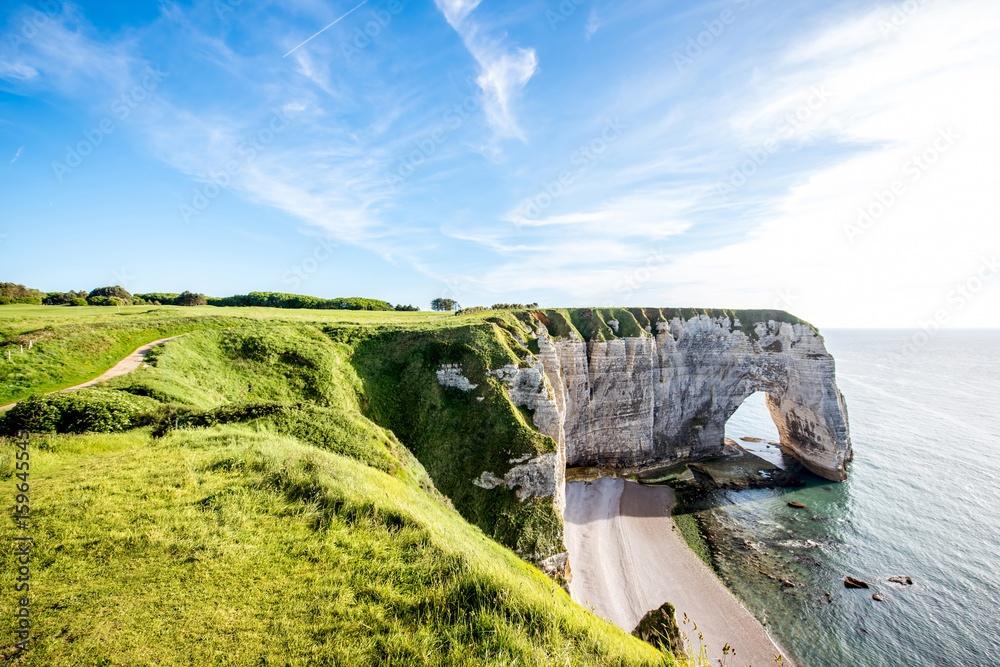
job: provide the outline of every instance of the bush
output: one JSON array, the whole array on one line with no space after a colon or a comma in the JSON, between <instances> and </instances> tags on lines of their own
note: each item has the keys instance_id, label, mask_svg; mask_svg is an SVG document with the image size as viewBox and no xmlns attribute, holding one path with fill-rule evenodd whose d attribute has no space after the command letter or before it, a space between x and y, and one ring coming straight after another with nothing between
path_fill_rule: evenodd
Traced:
<instances>
[{"instance_id":1,"label":"bush","mask_svg":"<svg viewBox=\"0 0 1000 667\"><path fill-rule=\"evenodd\" d=\"M43 396L33 395L18 403L5 414L0 422L0 434L13 436L23 430L38 433L54 432L60 419L61 411Z\"/></svg>"},{"instance_id":2,"label":"bush","mask_svg":"<svg viewBox=\"0 0 1000 667\"><path fill-rule=\"evenodd\" d=\"M147 303L153 305L177 305L176 301L180 294L176 293L146 293L142 294L137 294L133 296L143 300Z\"/></svg>"},{"instance_id":3,"label":"bush","mask_svg":"<svg viewBox=\"0 0 1000 667\"><path fill-rule=\"evenodd\" d=\"M1 303L36 303L33 301L20 301L20 299L39 299L40 304L40 299L45 296L40 290L27 288L23 285L14 283L0 282L0 298L10 299L10 301L0 302Z\"/></svg>"},{"instance_id":4,"label":"bush","mask_svg":"<svg viewBox=\"0 0 1000 667\"><path fill-rule=\"evenodd\" d=\"M86 299L87 303L92 306L116 306L123 305L122 300L114 297L100 296L93 296Z\"/></svg>"},{"instance_id":5,"label":"bush","mask_svg":"<svg viewBox=\"0 0 1000 667\"><path fill-rule=\"evenodd\" d=\"M189 291L185 291L176 298L176 305L183 306L192 306L207 305L208 301L204 294L197 293L193 293Z\"/></svg>"},{"instance_id":6,"label":"bush","mask_svg":"<svg viewBox=\"0 0 1000 667\"><path fill-rule=\"evenodd\" d=\"M73 299L80 298L85 299L89 294L85 291L78 292L74 291L70 291L68 292L52 292L46 293L43 302L44 305L61 305L70 303Z\"/></svg>"},{"instance_id":7,"label":"bush","mask_svg":"<svg viewBox=\"0 0 1000 667\"><path fill-rule=\"evenodd\" d=\"M539 303L535 302L535 303L526 304L508 303L498 303L491 306L491 310L525 310L538 308Z\"/></svg>"},{"instance_id":8,"label":"bush","mask_svg":"<svg viewBox=\"0 0 1000 667\"><path fill-rule=\"evenodd\" d=\"M72 392L63 392L42 396L33 396L18 403L6 413L0 422L0 433L13 436L22 430L41 433L121 432L133 427L139 416L155 408L159 404L151 399L110 390L90 389Z\"/></svg>"},{"instance_id":9,"label":"bush","mask_svg":"<svg viewBox=\"0 0 1000 667\"><path fill-rule=\"evenodd\" d=\"M124 302L130 303L133 295L120 286L115 286L103 287L92 290L89 294L87 298L104 297L116 298Z\"/></svg>"},{"instance_id":10,"label":"bush","mask_svg":"<svg viewBox=\"0 0 1000 667\"><path fill-rule=\"evenodd\" d=\"M41 305L42 301L42 297L24 297L16 298L0 296L0 305L17 304L22 304Z\"/></svg>"},{"instance_id":11,"label":"bush","mask_svg":"<svg viewBox=\"0 0 1000 667\"><path fill-rule=\"evenodd\" d=\"M420 310L419 307L414 306L410 305L405 305L399 304L395 306L395 311L406 312L416 312Z\"/></svg>"},{"instance_id":12,"label":"bush","mask_svg":"<svg viewBox=\"0 0 1000 667\"><path fill-rule=\"evenodd\" d=\"M87 306L88 304L87 299L78 297L70 300L69 303L70 306Z\"/></svg>"},{"instance_id":13,"label":"bush","mask_svg":"<svg viewBox=\"0 0 1000 667\"><path fill-rule=\"evenodd\" d=\"M306 309L363 310L372 311L393 311L393 306L386 301L358 297L327 299L301 295L267 292L252 292L245 295L238 295L222 298L208 298L208 305L224 307L264 307Z\"/></svg>"}]
</instances>

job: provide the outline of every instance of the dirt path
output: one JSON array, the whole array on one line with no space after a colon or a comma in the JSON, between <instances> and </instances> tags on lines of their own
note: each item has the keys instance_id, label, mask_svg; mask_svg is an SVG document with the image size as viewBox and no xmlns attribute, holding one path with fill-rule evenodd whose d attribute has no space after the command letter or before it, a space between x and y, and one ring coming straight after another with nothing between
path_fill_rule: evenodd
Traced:
<instances>
[{"instance_id":1,"label":"dirt path","mask_svg":"<svg viewBox=\"0 0 1000 667\"><path fill-rule=\"evenodd\" d=\"M570 588L574 600L627 632L631 631L645 613L668 601L675 605L679 622L684 614L697 623L712 663L723 658L722 647L728 642L737 652L724 664L734 667L775 665L774 654L782 653L755 617L730 593L716 576L690 549L676 530L669 514L674 502L674 494L671 488L646 486L611 478L601 478L595 482L568 482L565 533L573 577ZM698 647L697 632L681 623L681 628ZM786 656L785 666L793 665Z\"/></svg>"},{"instance_id":2,"label":"dirt path","mask_svg":"<svg viewBox=\"0 0 1000 667\"><path fill-rule=\"evenodd\" d=\"M98 377L87 382L71 387L49 393L65 392L77 390L94 386L101 382L136 370L143 362L145 358L152 349L168 341L184 335L180 334L151 342L138 348L128 356L121 360L110 369ZM16 403L0 406L0 413L13 407Z\"/></svg>"}]
</instances>

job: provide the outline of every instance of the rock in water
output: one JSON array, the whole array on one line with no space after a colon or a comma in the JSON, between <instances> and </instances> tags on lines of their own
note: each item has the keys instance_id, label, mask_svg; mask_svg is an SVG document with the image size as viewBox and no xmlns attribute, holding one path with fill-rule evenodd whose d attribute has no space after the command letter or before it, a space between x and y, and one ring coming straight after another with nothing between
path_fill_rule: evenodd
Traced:
<instances>
[{"instance_id":1,"label":"rock in water","mask_svg":"<svg viewBox=\"0 0 1000 667\"><path fill-rule=\"evenodd\" d=\"M798 502L792 501L788 501L787 504L789 506L795 508L803 509L807 506L803 504Z\"/></svg>"},{"instance_id":2,"label":"rock in water","mask_svg":"<svg viewBox=\"0 0 1000 667\"><path fill-rule=\"evenodd\" d=\"M876 601L880 601L880 602L884 601L884 599L880 594L876 593L872 595L872 599Z\"/></svg>"},{"instance_id":3,"label":"rock in water","mask_svg":"<svg viewBox=\"0 0 1000 667\"><path fill-rule=\"evenodd\" d=\"M913 583L911 577L907 576L896 576L892 577L888 577L888 581L902 585L912 585Z\"/></svg>"},{"instance_id":4,"label":"rock in water","mask_svg":"<svg viewBox=\"0 0 1000 667\"><path fill-rule=\"evenodd\" d=\"M844 583L845 588L861 588L866 589L870 586L865 582L859 579L849 576L845 578Z\"/></svg>"},{"instance_id":5,"label":"rock in water","mask_svg":"<svg viewBox=\"0 0 1000 667\"><path fill-rule=\"evenodd\" d=\"M675 616L675 608L668 601L659 607L649 612L641 619L631 634L659 649L668 649L675 657L682 658L686 657L683 643Z\"/></svg>"}]
</instances>

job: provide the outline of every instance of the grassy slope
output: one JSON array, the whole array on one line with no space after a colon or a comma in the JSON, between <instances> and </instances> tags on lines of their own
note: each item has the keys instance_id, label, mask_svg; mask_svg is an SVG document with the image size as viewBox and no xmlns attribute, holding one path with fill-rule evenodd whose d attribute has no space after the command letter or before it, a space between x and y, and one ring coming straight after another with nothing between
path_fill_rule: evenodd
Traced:
<instances>
[{"instance_id":1,"label":"grassy slope","mask_svg":"<svg viewBox=\"0 0 1000 667\"><path fill-rule=\"evenodd\" d=\"M530 560L539 560L563 551L561 522L552 505L552 497L519 501L513 491L501 486L486 490L470 483L487 470L501 477L514 465L510 461L553 451L556 443L534 430L530 415L513 407L502 384L486 371L517 362L529 352L508 333L509 323L498 326L480 319L448 328L366 331L340 328L329 333L348 341L354 350L353 360L364 386L363 409L371 419L393 431L424 464L439 489L448 496L465 517L488 532L491 536ZM434 373L443 363L458 364L476 387L469 392L440 386Z\"/></svg>"},{"instance_id":2,"label":"grassy slope","mask_svg":"<svg viewBox=\"0 0 1000 667\"><path fill-rule=\"evenodd\" d=\"M0 405L20 400L34 393L43 393L85 382L98 376L140 346L158 339L190 331L238 326L251 322L303 323L307 322L392 323L408 325L444 319L446 315L435 313L421 313L269 309L265 308L165 307L136 306L123 308L83 307L9 305L0 307ZM6 360L8 350L12 358L11 363Z\"/></svg>"},{"instance_id":3,"label":"grassy slope","mask_svg":"<svg viewBox=\"0 0 1000 667\"><path fill-rule=\"evenodd\" d=\"M35 549L32 588L36 643L30 652L11 661L15 665L540 665L561 664L614 665L673 664L671 660L573 604L562 590L414 484L286 436L230 425L176 432L155 441L143 430L114 435L54 436L34 449L32 463ZM12 586L3 586L0 597L3 608L14 608ZM12 549L2 555L3 571L13 571Z\"/></svg>"}]
</instances>

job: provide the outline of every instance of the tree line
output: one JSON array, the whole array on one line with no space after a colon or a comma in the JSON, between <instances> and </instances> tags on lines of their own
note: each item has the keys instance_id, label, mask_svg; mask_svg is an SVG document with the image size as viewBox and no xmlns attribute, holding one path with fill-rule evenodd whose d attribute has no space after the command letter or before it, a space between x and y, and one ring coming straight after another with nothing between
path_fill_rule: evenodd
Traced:
<instances>
[{"instance_id":1,"label":"tree line","mask_svg":"<svg viewBox=\"0 0 1000 667\"><path fill-rule=\"evenodd\" d=\"M100 306L157 305L190 306L209 305L223 307L260 307L310 309L389 311L420 311L416 306L400 304L395 305L382 300L358 297L343 297L332 299L273 292L251 292L247 294L218 298L188 291L180 293L167 293L157 292L132 294L119 285L100 287L89 291L45 292L13 283L0 283L0 305L13 303L41 305Z\"/></svg>"},{"instance_id":2,"label":"tree line","mask_svg":"<svg viewBox=\"0 0 1000 667\"><path fill-rule=\"evenodd\" d=\"M218 298L188 291L177 293L152 292L133 295L119 285L102 287L89 291L45 292L9 282L0 282L0 304L16 304L92 306L155 305L192 306L207 305L223 307L260 307L302 309L356 310L377 311L420 311L418 306L399 304L395 305L383 300L358 297L343 297L331 299L275 292L255 292ZM538 304L498 303L488 308L479 306L464 308L454 299L441 297L432 300L431 309L435 311L454 311L458 314L468 314L496 310L521 310L538 308Z\"/></svg>"}]
</instances>

